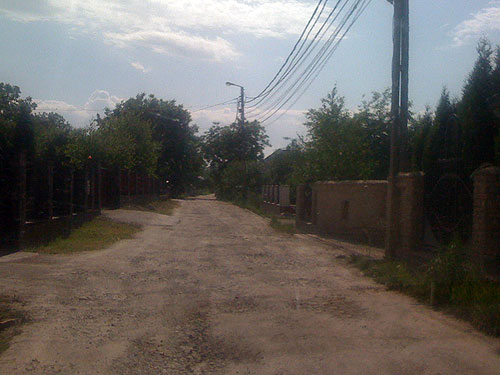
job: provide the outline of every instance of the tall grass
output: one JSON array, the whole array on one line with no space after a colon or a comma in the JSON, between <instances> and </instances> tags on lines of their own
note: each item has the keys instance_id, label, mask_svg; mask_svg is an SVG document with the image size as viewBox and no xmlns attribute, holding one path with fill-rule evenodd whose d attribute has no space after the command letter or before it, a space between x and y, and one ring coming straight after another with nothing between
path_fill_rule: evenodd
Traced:
<instances>
[{"instance_id":1,"label":"tall grass","mask_svg":"<svg viewBox=\"0 0 500 375\"><path fill-rule=\"evenodd\" d=\"M416 298L421 301L442 309L470 322L474 326L480 330L491 335L500 336L500 284L487 278L477 265L472 262L464 249L459 247L452 247L442 251L429 263L416 267L403 261L387 260L375 260L367 257L353 256L351 262L365 273L390 289L400 291Z\"/></svg>"}]
</instances>

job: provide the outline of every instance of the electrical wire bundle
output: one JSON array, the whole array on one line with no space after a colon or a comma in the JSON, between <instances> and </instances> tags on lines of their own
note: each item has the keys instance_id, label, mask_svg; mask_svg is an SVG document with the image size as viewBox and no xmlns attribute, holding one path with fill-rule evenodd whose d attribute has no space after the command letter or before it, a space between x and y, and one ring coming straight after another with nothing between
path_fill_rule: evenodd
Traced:
<instances>
[{"instance_id":1,"label":"electrical wire bundle","mask_svg":"<svg viewBox=\"0 0 500 375\"><path fill-rule=\"evenodd\" d=\"M278 115L273 122L277 120L287 112L303 95L318 76L354 24L368 6L372 0L337 0L332 8L326 8L328 0L320 0L294 47L274 77L258 95L245 101L247 105L247 115L263 123Z\"/></svg>"}]
</instances>

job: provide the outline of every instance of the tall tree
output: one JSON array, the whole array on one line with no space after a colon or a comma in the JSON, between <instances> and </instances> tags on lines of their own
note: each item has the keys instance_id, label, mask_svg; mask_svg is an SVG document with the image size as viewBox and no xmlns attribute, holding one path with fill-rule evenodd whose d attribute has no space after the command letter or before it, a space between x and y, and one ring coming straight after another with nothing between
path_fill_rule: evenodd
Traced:
<instances>
[{"instance_id":1,"label":"tall tree","mask_svg":"<svg viewBox=\"0 0 500 375\"><path fill-rule=\"evenodd\" d=\"M199 140L196 136L198 129L195 125L191 125L191 117L188 111L181 105L176 104L175 100L166 101L151 95L147 96L143 93L118 104L115 109L106 111L106 117L119 117L126 114L133 114L142 120L151 123L153 140L160 145L158 163L156 172L159 177L168 181L174 193L182 193L188 185L194 182L199 174L203 163L199 148Z\"/></svg>"},{"instance_id":2,"label":"tall tree","mask_svg":"<svg viewBox=\"0 0 500 375\"><path fill-rule=\"evenodd\" d=\"M494 161L495 151L495 140L496 136L495 119L491 105L494 95L494 89L492 81L492 57L493 51L490 42L485 39L481 39L477 47L478 57L474 67L466 81L463 91L463 95L460 104L460 116L462 119L464 127L464 137L463 156L467 172L470 173L484 163Z\"/></svg>"},{"instance_id":3,"label":"tall tree","mask_svg":"<svg viewBox=\"0 0 500 375\"><path fill-rule=\"evenodd\" d=\"M226 126L213 125L202 138L204 155L209 166L217 194L223 198L232 199L236 197L246 197L247 193L260 187L261 181L260 174L254 162L262 161L264 154L264 148L269 145L268 138L263 127L256 121L251 122L236 123Z\"/></svg>"},{"instance_id":4,"label":"tall tree","mask_svg":"<svg viewBox=\"0 0 500 375\"><path fill-rule=\"evenodd\" d=\"M302 169L302 181L362 179L372 178L376 169L376 163L370 145L371 139L361 121L356 121L345 107L344 98L339 96L336 87L321 102L322 106L318 109L310 109L306 114L307 121L305 125L308 130L305 142L305 157L306 161Z\"/></svg>"}]
</instances>

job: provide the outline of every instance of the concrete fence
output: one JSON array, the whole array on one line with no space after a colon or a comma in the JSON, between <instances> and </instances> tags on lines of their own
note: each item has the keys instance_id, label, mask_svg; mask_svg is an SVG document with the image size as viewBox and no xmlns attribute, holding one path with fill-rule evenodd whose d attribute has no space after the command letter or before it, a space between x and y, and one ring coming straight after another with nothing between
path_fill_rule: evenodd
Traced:
<instances>
[{"instance_id":1,"label":"concrete fence","mask_svg":"<svg viewBox=\"0 0 500 375\"><path fill-rule=\"evenodd\" d=\"M280 214L290 212L292 208L290 200L290 186L286 185L264 185L262 188L262 209L271 214Z\"/></svg>"},{"instance_id":2,"label":"concrete fence","mask_svg":"<svg viewBox=\"0 0 500 375\"><path fill-rule=\"evenodd\" d=\"M309 186L300 184L297 189L296 223L298 227L311 227L321 233L379 246L384 246L387 230L391 224L387 222L387 208L388 182L384 180L369 180L367 181L339 181L317 182ZM423 235L423 223L424 219L423 204L423 174L419 173L413 174L399 174L397 181L399 194L397 204L397 222L393 224L393 229L397 231L398 245L402 251L415 250L419 248Z\"/></svg>"},{"instance_id":3,"label":"concrete fence","mask_svg":"<svg viewBox=\"0 0 500 375\"><path fill-rule=\"evenodd\" d=\"M308 185L302 184L297 187L295 212L297 226L322 233L363 242L379 246L387 245L389 233L396 240L394 256L400 257L421 251L424 235L424 176L422 172L402 173L396 177L395 190L391 191L387 180L367 181L338 181L318 182ZM487 166L477 170L473 175L474 186L473 199L473 221L471 246L475 257L482 262L494 263L500 269L498 262L500 258L500 167ZM290 190L289 186L265 185L262 190L263 207L269 212L278 214L283 212L290 203ZM394 219L392 223L388 222L388 194L395 194Z\"/></svg>"},{"instance_id":4,"label":"concrete fence","mask_svg":"<svg viewBox=\"0 0 500 375\"><path fill-rule=\"evenodd\" d=\"M385 233L385 215L386 209L385 205L387 186L387 181L329 181L327 182L317 182L311 185L309 193L306 185L299 185L297 189L296 222L298 227L304 227L309 222L318 232L339 237L383 246ZM311 197L306 196L311 193Z\"/></svg>"}]
</instances>

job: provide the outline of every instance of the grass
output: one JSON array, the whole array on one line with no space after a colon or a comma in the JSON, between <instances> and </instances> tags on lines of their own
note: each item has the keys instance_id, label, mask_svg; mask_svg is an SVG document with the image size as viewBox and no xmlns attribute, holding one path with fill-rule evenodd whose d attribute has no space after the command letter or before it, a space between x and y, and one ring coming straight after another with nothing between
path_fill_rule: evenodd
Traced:
<instances>
[{"instance_id":1,"label":"grass","mask_svg":"<svg viewBox=\"0 0 500 375\"><path fill-rule=\"evenodd\" d=\"M175 201L168 199L153 199L155 200L147 199L138 200L125 205L120 208L128 210L135 210L153 212L160 214L167 215L172 215L174 209L178 207L179 203Z\"/></svg>"},{"instance_id":2,"label":"grass","mask_svg":"<svg viewBox=\"0 0 500 375\"><path fill-rule=\"evenodd\" d=\"M478 329L490 335L500 337L500 284L485 277L474 263L469 261L465 253L456 248L445 250L429 263L417 267L408 265L405 261L379 260L361 256L352 256L351 263L369 276L390 289L399 291L412 296L420 301L441 309L469 322Z\"/></svg>"},{"instance_id":3,"label":"grass","mask_svg":"<svg viewBox=\"0 0 500 375\"><path fill-rule=\"evenodd\" d=\"M80 227L72 231L70 235L66 238L59 238L45 245L28 249L28 250L40 253L53 254L68 254L78 252L103 249L120 240L132 238L140 229L139 226L126 223L121 223L102 217L95 217L92 221L85 223Z\"/></svg>"},{"instance_id":4,"label":"grass","mask_svg":"<svg viewBox=\"0 0 500 375\"><path fill-rule=\"evenodd\" d=\"M274 229L280 232L286 233L291 235L297 233L297 231L294 223L289 223L280 221L280 219L273 216L271 219L270 226Z\"/></svg>"},{"instance_id":5,"label":"grass","mask_svg":"<svg viewBox=\"0 0 500 375\"><path fill-rule=\"evenodd\" d=\"M25 317L21 312L16 310L11 307L14 301L12 298L4 296L0 296L0 354L6 350L9 346L9 343L14 336L19 333L19 326L26 321Z\"/></svg>"}]
</instances>

